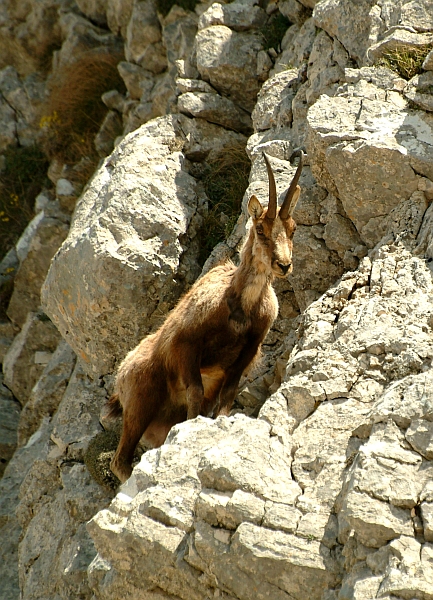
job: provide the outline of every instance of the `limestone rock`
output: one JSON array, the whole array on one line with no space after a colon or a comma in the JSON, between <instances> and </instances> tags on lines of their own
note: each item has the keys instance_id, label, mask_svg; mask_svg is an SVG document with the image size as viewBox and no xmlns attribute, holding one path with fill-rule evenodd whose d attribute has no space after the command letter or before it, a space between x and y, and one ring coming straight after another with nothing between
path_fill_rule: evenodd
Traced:
<instances>
[{"instance_id":1,"label":"limestone rock","mask_svg":"<svg viewBox=\"0 0 433 600\"><path fill-rule=\"evenodd\" d=\"M185 253L183 236L194 237L197 220L196 213L201 201L194 179L183 170L181 121L174 116L153 121L125 138L101 167L77 207L69 236L54 259L43 288L42 299L48 313L89 374L94 375L106 373L155 325L173 304L187 284L191 283L198 271L194 250ZM118 340L114 348L109 341L113 336ZM178 283L173 285L174 277Z\"/></svg>"},{"instance_id":2,"label":"limestone rock","mask_svg":"<svg viewBox=\"0 0 433 600\"><path fill-rule=\"evenodd\" d=\"M292 67L298 68L308 60L316 35L316 29L313 18L309 18L300 26L296 24L291 26L287 31L281 43L282 49L282 54L276 58L275 65L275 72L283 71Z\"/></svg>"},{"instance_id":3,"label":"limestone rock","mask_svg":"<svg viewBox=\"0 0 433 600\"><path fill-rule=\"evenodd\" d=\"M178 100L178 107L180 112L187 115L205 119L210 122L238 132L247 133L252 130L251 121L249 114L238 107L230 100L215 93L201 92L188 92L181 95Z\"/></svg>"},{"instance_id":4,"label":"limestone rock","mask_svg":"<svg viewBox=\"0 0 433 600\"><path fill-rule=\"evenodd\" d=\"M266 14L264 10L258 6L257 0L249 0L246 2L236 1L226 5L225 4L213 3L201 16L198 23L199 29L204 29L213 25L223 25L235 31L242 31L263 26L266 20Z\"/></svg>"},{"instance_id":5,"label":"limestone rock","mask_svg":"<svg viewBox=\"0 0 433 600\"><path fill-rule=\"evenodd\" d=\"M43 95L41 92L41 83L36 74L33 77L33 86L31 77L21 79L16 69L12 66L8 66L0 71L0 88L2 99L0 106L0 118L4 123L4 129L2 134L5 145L0 149L4 150L9 143L27 146L32 144L35 133L37 116L37 110L39 109Z\"/></svg>"},{"instance_id":6,"label":"limestone rock","mask_svg":"<svg viewBox=\"0 0 433 600\"><path fill-rule=\"evenodd\" d=\"M218 91L249 112L253 110L260 86L257 75L257 54L262 48L262 43L259 35L252 32L236 32L223 25L216 25L200 30L196 35L196 54L197 68L202 78L207 81Z\"/></svg>"},{"instance_id":7,"label":"limestone rock","mask_svg":"<svg viewBox=\"0 0 433 600\"><path fill-rule=\"evenodd\" d=\"M306 100L309 105L313 104L321 94L325 94L332 97L336 92L339 83L343 78L343 71L347 64L348 60L348 55L341 43L337 40L333 39L324 31L319 31L311 47L308 63L306 90L305 94Z\"/></svg>"},{"instance_id":8,"label":"limestone rock","mask_svg":"<svg viewBox=\"0 0 433 600\"><path fill-rule=\"evenodd\" d=\"M20 487L33 462L43 455L49 436L48 425L46 421L37 433L25 448L18 449L9 463L0 482L0 530L3 543L0 549L0 572L2 584L2 594L9 600L16 600L20 594L18 570L18 544L22 534L22 530L15 513L17 507L19 503L19 495Z\"/></svg>"},{"instance_id":9,"label":"limestone rock","mask_svg":"<svg viewBox=\"0 0 433 600\"><path fill-rule=\"evenodd\" d=\"M429 460L433 460L433 448L431 444L433 427L433 423L423 420L413 420L405 435L407 440L415 450Z\"/></svg>"},{"instance_id":10,"label":"limestone rock","mask_svg":"<svg viewBox=\"0 0 433 600\"><path fill-rule=\"evenodd\" d=\"M292 119L292 101L296 93L298 84L298 74L296 70L292 69L278 74L266 81L259 92L256 105L252 114L253 123L256 132L268 129L272 127L290 126Z\"/></svg>"},{"instance_id":11,"label":"limestone rock","mask_svg":"<svg viewBox=\"0 0 433 600\"><path fill-rule=\"evenodd\" d=\"M30 397L21 414L18 429L18 442L20 446L26 444L31 435L38 429L43 418L50 417L55 413L62 398L73 370L76 358L74 354L67 344L62 340L59 344L42 373L31 392Z\"/></svg>"},{"instance_id":12,"label":"limestone rock","mask_svg":"<svg viewBox=\"0 0 433 600\"><path fill-rule=\"evenodd\" d=\"M407 27L412 27L419 32L428 32L433 30L433 17L431 11L432 6L430 0L413 1L413 0L403 4L401 7L401 24Z\"/></svg>"},{"instance_id":13,"label":"limestone rock","mask_svg":"<svg viewBox=\"0 0 433 600\"><path fill-rule=\"evenodd\" d=\"M118 70L120 75L124 81L130 96L133 100L148 100L150 96L149 95L155 83L152 73L143 68L138 65L129 62L123 61L118 63ZM111 109L116 107L110 106Z\"/></svg>"},{"instance_id":14,"label":"limestone rock","mask_svg":"<svg viewBox=\"0 0 433 600\"><path fill-rule=\"evenodd\" d=\"M339 197L346 213L355 226L362 240L368 247L372 247L386 231L387 215L400 202L408 199L417 188L417 180L414 170L427 174L431 170L426 158L430 145L423 131L431 128L430 118L424 112L407 109L401 110L391 103L375 100L361 99L355 96L329 98L323 96L308 113L308 151L312 158L313 172L320 184ZM384 118L387 123L389 133L384 134ZM402 121L412 126L401 130ZM392 132L400 132L396 138Z\"/></svg>"},{"instance_id":15,"label":"limestone rock","mask_svg":"<svg viewBox=\"0 0 433 600\"><path fill-rule=\"evenodd\" d=\"M2 364L5 356L12 343L15 336L19 331L17 327L13 325L9 320L4 322L0 322L0 363Z\"/></svg>"},{"instance_id":16,"label":"limestone rock","mask_svg":"<svg viewBox=\"0 0 433 600\"><path fill-rule=\"evenodd\" d=\"M377 61L384 53L397 50L402 47L415 49L427 46L433 42L433 34L429 33L417 33L412 30L401 29L397 27L392 29L390 33L368 49L368 59L371 61Z\"/></svg>"},{"instance_id":17,"label":"limestone rock","mask_svg":"<svg viewBox=\"0 0 433 600\"><path fill-rule=\"evenodd\" d=\"M29 398L32 389L42 373L44 366L35 361L35 353L39 351L53 353L61 337L52 322L42 313L29 313L20 333L15 337L3 361L4 382L23 406Z\"/></svg>"},{"instance_id":18,"label":"limestone rock","mask_svg":"<svg viewBox=\"0 0 433 600\"><path fill-rule=\"evenodd\" d=\"M345 80L347 83L354 84L362 80L372 83L376 86L388 90L399 91L399 92L403 91L407 83L407 82L396 74L396 73L385 67L363 67L359 69L345 68Z\"/></svg>"},{"instance_id":19,"label":"limestone rock","mask_svg":"<svg viewBox=\"0 0 433 600\"><path fill-rule=\"evenodd\" d=\"M181 94L192 92L211 93L216 93L214 89L206 82L202 80L177 77L176 82L176 87L177 91Z\"/></svg>"},{"instance_id":20,"label":"limestone rock","mask_svg":"<svg viewBox=\"0 0 433 600\"><path fill-rule=\"evenodd\" d=\"M58 447L62 454L70 459L83 461L85 451L90 440L102 430L99 421L99 413L106 399L106 394L103 388L97 388L83 371L78 363L77 363L64 394L61 403L52 420L53 429L51 435L51 439Z\"/></svg>"},{"instance_id":21,"label":"limestone rock","mask_svg":"<svg viewBox=\"0 0 433 600\"><path fill-rule=\"evenodd\" d=\"M60 214L51 216L42 212L36 215L23 234L26 241L18 241L17 250L20 260L20 265L14 281L14 290L7 311L8 316L13 322L22 327L29 311L36 312L40 306L40 296L41 288L47 274L52 258L68 234L69 226L65 215Z\"/></svg>"},{"instance_id":22,"label":"limestone rock","mask_svg":"<svg viewBox=\"0 0 433 600\"><path fill-rule=\"evenodd\" d=\"M168 63L172 68L179 60L184 61L190 64L192 61L192 56L195 38L197 31L197 18L195 14L178 8L178 15L174 6L166 18L163 30L163 42L166 49Z\"/></svg>"},{"instance_id":23,"label":"limestone rock","mask_svg":"<svg viewBox=\"0 0 433 600\"><path fill-rule=\"evenodd\" d=\"M128 24L126 33L125 56L127 61L135 63L150 71L155 74L164 71L167 66L167 62L165 50L161 42L162 37L161 28L157 15L156 8L152 0L146 0L141 2L135 1L133 5L131 17Z\"/></svg>"},{"instance_id":24,"label":"limestone rock","mask_svg":"<svg viewBox=\"0 0 433 600\"><path fill-rule=\"evenodd\" d=\"M78 0L77 4L82 13L88 17L94 22L101 26L105 26L107 23L106 12L108 1L106 0Z\"/></svg>"},{"instance_id":25,"label":"limestone rock","mask_svg":"<svg viewBox=\"0 0 433 600\"><path fill-rule=\"evenodd\" d=\"M422 109L426 111L433 112L433 96L432 92L433 86L433 73L429 70L428 72L417 75L411 79L408 83L404 93L409 100Z\"/></svg>"},{"instance_id":26,"label":"limestone rock","mask_svg":"<svg viewBox=\"0 0 433 600\"><path fill-rule=\"evenodd\" d=\"M313 17L317 27L321 28L332 37L337 39L347 50L352 58L361 63L365 60L365 54L367 49L370 44L370 30L372 27L372 16L370 12L371 8L376 4L375 0L364 0L354 3L349 0L323 0L316 4L313 11Z\"/></svg>"},{"instance_id":27,"label":"limestone rock","mask_svg":"<svg viewBox=\"0 0 433 600\"><path fill-rule=\"evenodd\" d=\"M432 503L422 502L421 505L421 514L423 522L424 528L424 536L427 542L433 542L433 507Z\"/></svg>"},{"instance_id":28,"label":"limestone rock","mask_svg":"<svg viewBox=\"0 0 433 600\"><path fill-rule=\"evenodd\" d=\"M313 9L319 0L299 0L301 4L308 8Z\"/></svg>"},{"instance_id":29,"label":"limestone rock","mask_svg":"<svg viewBox=\"0 0 433 600\"><path fill-rule=\"evenodd\" d=\"M106 116L95 138L94 143L99 156L103 158L112 152L116 138L123 132L122 124L122 120L119 114L115 111L109 111Z\"/></svg>"},{"instance_id":30,"label":"limestone rock","mask_svg":"<svg viewBox=\"0 0 433 600\"><path fill-rule=\"evenodd\" d=\"M90 521L88 527L101 556L98 560L115 570L117 580L124 580L123 565L128 564L128 582L149 592L155 584L165 593L175 593L182 598L211 598L216 583L211 573L231 596L248 598L252 580L259 593L282 599L289 595L300 600L306 595L306 572L314 583L308 594L320 599L323 590L337 581L336 565L327 547L287 532L275 531L277 512L279 505L283 515L291 509L295 526L299 517L292 506L301 490L296 491L290 472L290 455L275 437L269 437L269 424L239 417L210 420L201 418L181 424L173 428L165 445L144 455L131 477L108 510L101 512ZM98 594L109 597L116 585L102 573L92 587ZM134 545L141 557L140 573L129 549L128 539L134 539ZM168 497L170 502L158 500L169 482L172 489ZM176 470L167 470L167 466L176 454L177 460ZM185 523L182 516L196 502L196 511L189 513ZM252 473L250 460L254 455L258 471ZM259 524L266 509L268 528ZM159 565L170 566L163 577ZM118 545L110 543L114 535ZM282 577L289 571L290 578ZM263 497L274 499L264 502Z\"/></svg>"},{"instance_id":31,"label":"limestone rock","mask_svg":"<svg viewBox=\"0 0 433 600\"><path fill-rule=\"evenodd\" d=\"M418 555L416 558L408 554L401 542L395 541L392 548L393 554L389 561L393 566L386 575L381 586L381 593L396 595L402 597L423 597L427 599L431 596L431 586L433 582L432 556L433 552L432 545L428 543L421 545L417 543Z\"/></svg>"},{"instance_id":32,"label":"limestone rock","mask_svg":"<svg viewBox=\"0 0 433 600\"><path fill-rule=\"evenodd\" d=\"M422 69L430 71L433 70L433 51L430 51L426 57L422 65Z\"/></svg>"},{"instance_id":33,"label":"limestone rock","mask_svg":"<svg viewBox=\"0 0 433 600\"><path fill-rule=\"evenodd\" d=\"M182 129L186 137L185 144L183 150L187 159L196 162L200 162L207 159L211 161L224 152L225 148L245 146L246 139L243 134L228 130L222 127L202 119L191 119L185 118L182 123Z\"/></svg>"},{"instance_id":34,"label":"limestone rock","mask_svg":"<svg viewBox=\"0 0 433 600\"><path fill-rule=\"evenodd\" d=\"M0 479L3 474L7 464L14 454L17 444L17 433L18 423L20 416L20 405L14 400L12 395L8 389L2 383L3 377L0 375L0 413L2 417L0 425Z\"/></svg>"},{"instance_id":35,"label":"limestone rock","mask_svg":"<svg viewBox=\"0 0 433 600\"><path fill-rule=\"evenodd\" d=\"M106 7L106 15L108 27L116 35L121 34L124 39L126 38L127 27L131 17L134 1L132 0L107 0Z\"/></svg>"},{"instance_id":36,"label":"limestone rock","mask_svg":"<svg viewBox=\"0 0 433 600\"><path fill-rule=\"evenodd\" d=\"M290 22L295 23L301 25L308 19L311 14L311 12L307 10L305 6L301 3L296 0L285 0L279 4L279 9L282 14L288 18Z\"/></svg>"},{"instance_id":37,"label":"limestone rock","mask_svg":"<svg viewBox=\"0 0 433 600\"><path fill-rule=\"evenodd\" d=\"M78 14L71 12L66 12L61 14L58 20L59 26L62 32L63 42L59 51L55 53L53 63L53 73L60 72L66 67L72 64L79 57L81 53L91 51L95 56L99 53L105 54L108 52L119 57L123 55L123 45L120 39L116 36L102 28L96 26L86 19Z\"/></svg>"}]
</instances>

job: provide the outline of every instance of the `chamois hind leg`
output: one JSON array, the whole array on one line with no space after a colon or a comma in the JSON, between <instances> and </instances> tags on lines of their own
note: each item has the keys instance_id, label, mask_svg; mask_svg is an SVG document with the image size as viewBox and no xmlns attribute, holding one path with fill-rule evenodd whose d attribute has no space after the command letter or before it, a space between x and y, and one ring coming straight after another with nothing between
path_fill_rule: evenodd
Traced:
<instances>
[{"instance_id":1,"label":"chamois hind leg","mask_svg":"<svg viewBox=\"0 0 433 600\"><path fill-rule=\"evenodd\" d=\"M122 483L128 479L132 472L132 462L135 450L140 438L158 414L166 400L166 390L164 377L143 369L141 373L129 373L121 383L123 411L123 419L122 432L119 444L111 463L111 469Z\"/></svg>"},{"instance_id":2,"label":"chamois hind leg","mask_svg":"<svg viewBox=\"0 0 433 600\"><path fill-rule=\"evenodd\" d=\"M123 419L122 432L119 444L110 466L111 470L119 479L123 483L129 478L132 472L132 461L136 447L142 435L149 425L153 418L153 413L151 413L141 410L139 415L128 409L128 405L124 410L123 415Z\"/></svg>"}]
</instances>

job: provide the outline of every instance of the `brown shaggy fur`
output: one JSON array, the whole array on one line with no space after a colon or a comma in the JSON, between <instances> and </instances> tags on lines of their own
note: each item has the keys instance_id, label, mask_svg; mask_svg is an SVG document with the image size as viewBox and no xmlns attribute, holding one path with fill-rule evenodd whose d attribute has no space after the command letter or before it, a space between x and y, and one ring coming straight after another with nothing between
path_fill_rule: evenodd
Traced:
<instances>
[{"instance_id":1,"label":"brown shaggy fur","mask_svg":"<svg viewBox=\"0 0 433 600\"><path fill-rule=\"evenodd\" d=\"M121 364L116 379L114 396L108 401L112 416L119 414L121 404L123 408L123 429L118 448L111 464L112 470L123 483L130 475L132 459L137 444L143 434L148 445L158 447L163 443L171 427L180 422L200 415L209 416L228 415L236 395L240 378L260 352L261 345L278 312L278 302L271 283L275 277L285 277L292 269L292 240L296 225L291 215L300 192L300 187L295 185L290 202L290 214L282 220L276 208L276 197L274 193L274 218L267 218L267 212L253 195L247 207L254 221L243 249L239 268L230 262L214 268L201 278L180 301L157 332L144 338L138 346L129 353ZM270 197L272 173L268 164L270 180Z\"/></svg>"}]
</instances>

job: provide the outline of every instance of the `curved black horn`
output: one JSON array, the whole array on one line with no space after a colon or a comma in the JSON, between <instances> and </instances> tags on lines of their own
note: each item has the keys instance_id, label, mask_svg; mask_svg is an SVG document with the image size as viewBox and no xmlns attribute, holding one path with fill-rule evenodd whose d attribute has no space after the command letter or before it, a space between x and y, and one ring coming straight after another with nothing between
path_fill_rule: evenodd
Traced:
<instances>
[{"instance_id":1,"label":"curved black horn","mask_svg":"<svg viewBox=\"0 0 433 600\"><path fill-rule=\"evenodd\" d=\"M296 204L292 202L292 200L296 190L303 166L304 160L304 153L301 148L297 148L292 154L290 158L290 163L294 158L299 157L299 163L296 172L292 181L288 189L281 208L279 215L281 219L286 219L291 216L295 208Z\"/></svg>"},{"instance_id":2,"label":"curved black horn","mask_svg":"<svg viewBox=\"0 0 433 600\"><path fill-rule=\"evenodd\" d=\"M266 217L273 220L276 218L277 202L277 198L276 185L274 177L271 166L267 157L263 151L263 155L266 165L268 174L269 186L269 199L267 212Z\"/></svg>"}]
</instances>

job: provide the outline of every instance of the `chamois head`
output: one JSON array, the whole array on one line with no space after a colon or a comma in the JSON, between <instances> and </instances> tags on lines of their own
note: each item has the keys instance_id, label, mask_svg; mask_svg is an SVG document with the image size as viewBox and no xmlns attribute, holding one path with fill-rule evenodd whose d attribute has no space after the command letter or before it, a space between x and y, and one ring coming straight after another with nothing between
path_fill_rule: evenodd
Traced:
<instances>
[{"instance_id":1,"label":"chamois head","mask_svg":"<svg viewBox=\"0 0 433 600\"><path fill-rule=\"evenodd\" d=\"M253 220L252 233L254 237L253 244L253 255L272 272L274 276L282 278L293 271L292 261L293 237L297 226L292 216L300 195L300 188L298 181L302 170L304 154L302 150L298 149L293 152L290 160L298 156L299 160L298 168L285 196L281 207L278 211L275 179L267 156L263 153L267 169L269 181L269 202L266 210L254 194L248 202L248 211Z\"/></svg>"}]
</instances>

